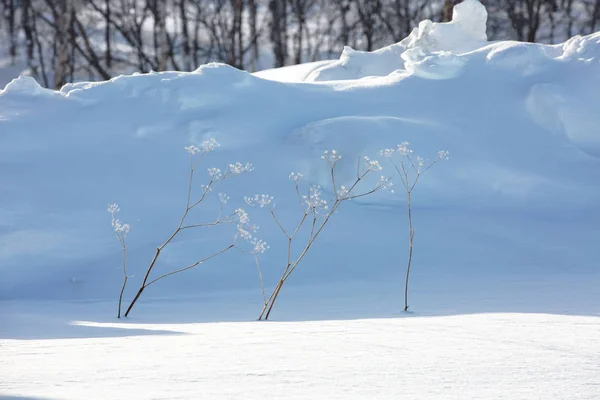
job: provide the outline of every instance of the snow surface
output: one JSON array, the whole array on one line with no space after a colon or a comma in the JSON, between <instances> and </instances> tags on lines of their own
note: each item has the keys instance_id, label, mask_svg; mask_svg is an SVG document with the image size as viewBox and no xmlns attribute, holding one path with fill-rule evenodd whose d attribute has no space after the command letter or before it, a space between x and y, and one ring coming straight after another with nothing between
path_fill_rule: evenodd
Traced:
<instances>
[{"instance_id":1,"label":"snow surface","mask_svg":"<svg viewBox=\"0 0 600 400\"><path fill-rule=\"evenodd\" d=\"M475 0L466 0L457 7L454 20L447 24L424 22L404 41L372 53L345 51L339 61L249 74L221 64L208 64L191 73L169 72L120 76L105 82L68 84L59 91L45 90L25 76L10 82L0 96L0 397L73 398L197 398L203 389L205 398L248 398L283 397L304 398L480 398L595 399L600 398L598 348L600 253L600 33L571 39L560 46L485 41L485 9ZM328 185L328 171L319 158L323 150L335 148L342 154L339 183L353 179L357 156L377 157L380 150L408 140L417 154L431 159L440 148L449 150L452 158L427 172L413 194L415 245L409 315L401 313L404 266L408 239L404 203L388 192L343 205L292 277L274 311L275 323L255 324L262 301L253 259L234 252L148 288L128 320L115 325L116 300L121 282L121 252L111 230L107 205L115 200L121 206L120 218L134 226L127 238L130 280L125 300L131 299L155 250L170 234L185 206L189 160L183 148L214 136L221 145L198 170L239 161L253 163L256 171L229 181L220 189L230 196L230 208L245 207L272 248L260 258L267 289L272 288L285 266L286 241L264 210L246 207L242 196L265 192L275 196L277 214L288 227L299 217L290 171L303 172L306 182ZM159 274L178 268L230 242L232 229L188 232L166 248L155 270ZM215 199L193 216L195 221L212 221L219 210Z\"/></svg>"},{"instance_id":2,"label":"snow surface","mask_svg":"<svg viewBox=\"0 0 600 400\"><path fill-rule=\"evenodd\" d=\"M135 327L146 331L143 335L133 333L127 337L128 324L95 324L84 321L75 322L78 327L100 327L109 333L103 338L5 341L0 362L3 373L0 390L5 389L3 398L68 400L93 399L281 399L488 399L597 399L599 394L598 369L600 362L599 319L595 317L572 317L531 314L483 314L479 315L445 317L265 323L140 324ZM113 328L120 328L125 336L110 337Z\"/></svg>"}]
</instances>

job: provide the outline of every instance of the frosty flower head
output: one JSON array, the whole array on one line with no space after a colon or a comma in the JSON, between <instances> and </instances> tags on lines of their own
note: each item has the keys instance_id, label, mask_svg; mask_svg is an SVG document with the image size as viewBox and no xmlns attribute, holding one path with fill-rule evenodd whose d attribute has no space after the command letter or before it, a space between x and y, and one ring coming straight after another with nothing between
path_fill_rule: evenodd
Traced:
<instances>
[{"instance_id":1,"label":"frosty flower head","mask_svg":"<svg viewBox=\"0 0 600 400\"><path fill-rule=\"evenodd\" d=\"M115 219L112 221L112 225L115 233L120 233L124 235L128 235L126 234L129 233L130 229L130 225L122 223L119 219Z\"/></svg>"},{"instance_id":2,"label":"frosty flower head","mask_svg":"<svg viewBox=\"0 0 600 400\"><path fill-rule=\"evenodd\" d=\"M386 158L390 158L396 153L404 157L409 155L413 153L413 151L408 147L410 143L406 142L402 142L402 143L398 145L395 149L391 148L382 149L380 152L380 155Z\"/></svg>"},{"instance_id":3,"label":"frosty flower head","mask_svg":"<svg viewBox=\"0 0 600 400\"><path fill-rule=\"evenodd\" d=\"M317 185L312 185L309 189L308 195L302 197L307 208L311 212L316 213L323 212L328 210L328 202L322 198L322 191L321 187Z\"/></svg>"},{"instance_id":4,"label":"frosty flower head","mask_svg":"<svg viewBox=\"0 0 600 400\"><path fill-rule=\"evenodd\" d=\"M386 148L388 149L383 149L380 151L380 155L386 158L389 158L394 154L395 150L396 149Z\"/></svg>"},{"instance_id":5,"label":"frosty flower head","mask_svg":"<svg viewBox=\"0 0 600 400\"><path fill-rule=\"evenodd\" d=\"M413 153L413 152L409 147L408 148L409 144L408 142L403 142L397 146L396 152L400 154L402 156L407 156Z\"/></svg>"},{"instance_id":6,"label":"frosty flower head","mask_svg":"<svg viewBox=\"0 0 600 400\"><path fill-rule=\"evenodd\" d=\"M326 160L332 168L333 168L342 157L336 150L330 150L332 151L325 150L322 156L321 155L321 159Z\"/></svg>"},{"instance_id":7,"label":"frosty flower head","mask_svg":"<svg viewBox=\"0 0 600 400\"><path fill-rule=\"evenodd\" d=\"M222 173L220 169L218 168L212 167L207 170L210 177L212 181L220 180L222 177Z\"/></svg>"},{"instance_id":8,"label":"frosty flower head","mask_svg":"<svg viewBox=\"0 0 600 400\"><path fill-rule=\"evenodd\" d=\"M382 175L379 179L378 183L377 183L376 187L381 190L389 190L393 193L394 191L389 189L393 188L393 183L390 177L387 177Z\"/></svg>"},{"instance_id":9,"label":"frosty flower head","mask_svg":"<svg viewBox=\"0 0 600 400\"><path fill-rule=\"evenodd\" d=\"M240 224L248 224L250 220L248 214L243 209L239 208L235 211L235 212L237 216L237 219Z\"/></svg>"},{"instance_id":10,"label":"frosty flower head","mask_svg":"<svg viewBox=\"0 0 600 400\"><path fill-rule=\"evenodd\" d=\"M439 150L437 154L437 159L440 160L445 160L449 159L449 152L445 150Z\"/></svg>"},{"instance_id":11,"label":"frosty flower head","mask_svg":"<svg viewBox=\"0 0 600 400\"><path fill-rule=\"evenodd\" d=\"M113 228L114 233L123 237L125 237L129 233L130 229L130 225L122 223L116 216L116 215L120 210L119 206L115 202L114 204L109 205L107 210L112 216L111 224Z\"/></svg>"},{"instance_id":12,"label":"frosty flower head","mask_svg":"<svg viewBox=\"0 0 600 400\"><path fill-rule=\"evenodd\" d=\"M422 169L422 168L424 165L424 160L422 157L418 156L416 158L416 168L418 173L421 173Z\"/></svg>"},{"instance_id":13,"label":"frosty flower head","mask_svg":"<svg viewBox=\"0 0 600 400\"><path fill-rule=\"evenodd\" d=\"M349 193L349 191L346 187L342 185L338 190L337 193L337 198L339 199L343 199L347 197Z\"/></svg>"},{"instance_id":14,"label":"frosty flower head","mask_svg":"<svg viewBox=\"0 0 600 400\"><path fill-rule=\"evenodd\" d=\"M200 147L194 145L190 145L183 148L187 151L191 155L201 154L205 154L214 151L219 145L213 137L201 143Z\"/></svg>"},{"instance_id":15,"label":"frosty flower head","mask_svg":"<svg viewBox=\"0 0 600 400\"><path fill-rule=\"evenodd\" d=\"M245 165L239 162L234 163L236 164L229 164L228 169L231 174L236 174L234 175L240 174L244 172L249 172L253 170L253 168L252 164L248 163L245 164Z\"/></svg>"},{"instance_id":16,"label":"frosty flower head","mask_svg":"<svg viewBox=\"0 0 600 400\"><path fill-rule=\"evenodd\" d=\"M263 240L256 238L251 238L250 243L253 247L252 253L255 254L261 254L268 250L269 248L268 243Z\"/></svg>"},{"instance_id":17,"label":"frosty flower head","mask_svg":"<svg viewBox=\"0 0 600 400\"><path fill-rule=\"evenodd\" d=\"M223 193L218 193L219 200L221 204L225 205L230 198L230 197Z\"/></svg>"},{"instance_id":18,"label":"frosty flower head","mask_svg":"<svg viewBox=\"0 0 600 400\"><path fill-rule=\"evenodd\" d=\"M191 145L189 146L187 146L184 148L189 154L194 155L200 152L200 150L197 146Z\"/></svg>"},{"instance_id":19,"label":"frosty flower head","mask_svg":"<svg viewBox=\"0 0 600 400\"><path fill-rule=\"evenodd\" d=\"M201 143L201 152L204 153L208 153L213 151L220 146L217 141L213 138L211 138Z\"/></svg>"},{"instance_id":20,"label":"frosty flower head","mask_svg":"<svg viewBox=\"0 0 600 400\"><path fill-rule=\"evenodd\" d=\"M253 238L251 234L245 227L243 224L238 224L237 227L237 231L239 238L241 238L243 240L249 241Z\"/></svg>"},{"instance_id":21,"label":"frosty flower head","mask_svg":"<svg viewBox=\"0 0 600 400\"><path fill-rule=\"evenodd\" d=\"M262 208L271 204L274 198L275 197L265 194L257 194L252 197L245 196L245 202L250 205L257 205L261 207Z\"/></svg>"},{"instance_id":22,"label":"frosty flower head","mask_svg":"<svg viewBox=\"0 0 600 400\"><path fill-rule=\"evenodd\" d=\"M289 179L297 183L302 179L303 175L304 174L292 172L289 176Z\"/></svg>"},{"instance_id":23,"label":"frosty flower head","mask_svg":"<svg viewBox=\"0 0 600 400\"><path fill-rule=\"evenodd\" d=\"M363 159L366 165L367 172L379 171L383 170L378 160L371 160L370 158L365 156Z\"/></svg>"},{"instance_id":24,"label":"frosty flower head","mask_svg":"<svg viewBox=\"0 0 600 400\"><path fill-rule=\"evenodd\" d=\"M115 203L113 203L109 205L107 211L111 214L115 214L119 212L120 210L119 206Z\"/></svg>"}]
</instances>

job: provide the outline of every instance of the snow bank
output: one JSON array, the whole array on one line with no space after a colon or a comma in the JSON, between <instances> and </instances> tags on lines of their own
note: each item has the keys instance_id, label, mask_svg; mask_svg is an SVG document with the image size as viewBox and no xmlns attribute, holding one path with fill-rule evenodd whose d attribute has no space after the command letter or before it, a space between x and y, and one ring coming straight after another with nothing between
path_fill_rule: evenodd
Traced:
<instances>
[{"instance_id":1,"label":"snow bank","mask_svg":"<svg viewBox=\"0 0 600 400\"><path fill-rule=\"evenodd\" d=\"M414 193L416 227L415 290L427 290L427 283L442 270L461 280L480 270L492 273L521 270L533 283L537 273L586 273L596 268L600 250L595 239L600 216L600 160L599 156L600 52L599 34L574 39L557 46L505 42L485 43L485 10L475 0L467 0L457 7L454 20L449 24L422 23L405 41L370 54L346 50L339 62L320 66L305 80L321 82L277 82L288 73L270 72L254 75L220 64L208 64L191 73L170 72L121 76L106 82L68 84L59 92L45 91L25 77L14 81L0 93L0 260L1 298L114 298L120 282L120 254L105 207L114 200L121 204L121 219L135 224L129 238L132 291L157 245L163 241L179 217L187 185L188 158L183 148L214 136L222 145L200 168L220 167L234 161L253 162L256 171L221 188L231 196L231 207L244 206L243 196L258 193L274 194L282 220L291 223L297 217L295 192L287 177L291 171L303 172L308 183L326 184L329 176L318 160L324 149L338 148L344 156L340 172L342 181L352 176L357 156L377 157L379 150L408 140L418 154L430 159L440 149L450 150L451 160L428 173ZM346 280L401 280L398 259L404 259L404 205L390 194L381 194L344 207L290 282L297 285ZM255 267L244 255L231 255L151 288L147 296L192 295L208 291L256 289ZM230 240L229 230L183 236L164 255L158 270L164 272L195 259L199 252ZM279 232L262 210L249 209L262 237L272 245L262 262L268 286L279 272L286 252ZM202 221L213 219L219 205L214 202L196 218Z\"/></svg>"},{"instance_id":2,"label":"snow bank","mask_svg":"<svg viewBox=\"0 0 600 400\"><path fill-rule=\"evenodd\" d=\"M385 76L397 70L406 70L411 73L430 78L448 78L456 76L464 62L459 59L457 55L473 51L487 44L486 28L487 14L484 6L477 0L466 0L454 7L453 20L447 23L435 23L429 20L422 21L411 33L408 37L398 43L373 52L356 51L346 46L343 51L339 61L317 68L307 77L306 81L323 81L353 79L357 79L370 76Z\"/></svg>"},{"instance_id":3,"label":"snow bank","mask_svg":"<svg viewBox=\"0 0 600 400\"><path fill-rule=\"evenodd\" d=\"M59 94L52 90L44 88L37 82L34 78L26 76L18 76L20 77L11 80L6 86L4 90L0 90L0 95L12 94L16 95L36 97L34 96L45 96L50 97L55 96L59 96Z\"/></svg>"}]
</instances>

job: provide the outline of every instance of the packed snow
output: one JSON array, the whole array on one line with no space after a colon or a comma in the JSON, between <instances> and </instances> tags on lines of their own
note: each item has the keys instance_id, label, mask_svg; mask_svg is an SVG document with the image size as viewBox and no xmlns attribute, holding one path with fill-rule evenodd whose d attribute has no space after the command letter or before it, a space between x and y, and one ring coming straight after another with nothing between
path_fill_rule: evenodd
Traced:
<instances>
[{"instance_id":1,"label":"packed snow","mask_svg":"<svg viewBox=\"0 0 600 400\"><path fill-rule=\"evenodd\" d=\"M208 64L191 73L171 72L118 76L109 81L68 83L59 92L41 88L31 77L15 78L0 94L0 398L72 399L91 398L288 398L591 399L600 398L599 318L600 248L600 32L556 45L485 41L486 9L477 0L466 0L455 8L453 21L444 24L424 21L403 41L371 53L344 49L341 59L250 74L222 64ZM190 161L184 147L201 143L213 137L221 146L202 160L194 181L196 195L208 181L208 168L251 162L254 170L226 180L218 191L228 194L227 212L243 207L271 248L259 257L266 289L271 291L285 267L287 242L265 208L247 206L243 196L272 194L278 218L289 230L301 215L290 171L304 175L302 185L319 184L330 193L329 170L320 155L334 148L342 155L337 178L340 185L353 181L359 156L378 160L390 172L379 151L408 141L415 154L430 160L443 148L451 157L425 173L412 197L415 237L409 314L401 312L408 240L405 200L386 190L342 205L285 286L270 323L255 322L263 303L254 257L235 251L163 280L145 291L129 319L116 320L116 304L122 279L122 250L112 231L108 205L117 201L121 219L132 226L127 238L129 280L124 300L131 301L158 246L168 238L184 212ZM161 255L154 275L182 267L230 243L233 232L228 225L182 233ZM213 221L221 208L215 193L192 217L197 222Z\"/></svg>"}]
</instances>

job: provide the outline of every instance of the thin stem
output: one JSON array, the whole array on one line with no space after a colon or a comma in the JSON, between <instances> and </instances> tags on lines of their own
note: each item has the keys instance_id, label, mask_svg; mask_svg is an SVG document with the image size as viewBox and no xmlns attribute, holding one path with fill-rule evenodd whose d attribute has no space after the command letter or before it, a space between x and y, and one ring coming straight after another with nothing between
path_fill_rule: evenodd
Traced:
<instances>
[{"instance_id":1,"label":"thin stem","mask_svg":"<svg viewBox=\"0 0 600 400\"><path fill-rule=\"evenodd\" d=\"M182 230L203 226L210 226L217 225L223 222L220 220L223 206L222 204L218 218L214 223L198 224L183 226L185 220L190 210L202 203L210 191L212 186L215 182L212 178L206 186L199 200L192 204L191 203L194 173L199 161L195 162L192 156L190 158L190 169L187 194L186 207L176 228L164 243L157 247L155 254L144 276L142 283L135 296L126 310L125 317L127 317L135 304L145 289L152 284L165 277L192 268L202 262L222 253L235 245L235 239L233 245L223 250L196 263L178 270L162 275L148 283L149 277L156 263L161 252ZM227 176L227 172L217 181L220 182Z\"/></svg>"},{"instance_id":2,"label":"thin stem","mask_svg":"<svg viewBox=\"0 0 600 400\"><path fill-rule=\"evenodd\" d=\"M127 273L127 248L125 244L124 238L119 235L118 236L120 242L121 242L123 249L123 276L124 278L119 297L118 306L118 318L121 318L122 299L127 282L128 278Z\"/></svg>"},{"instance_id":3,"label":"thin stem","mask_svg":"<svg viewBox=\"0 0 600 400\"><path fill-rule=\"evenodd\" d=\"M414 233L412 221L411 202L411 192L407 190L407 209L409 225L409 253L406 272L405 283L405 291L404 295L405 299L404 311L407 311L409 307L408 304L408 292L410 272L412 258L413 248L413 243Z\"/></svg>"},{"instance_id":4,"label":"thin stem","mask_svg":"<svg viewBox=\"0 0 600 400\"><path fill-rule=\"evenodd\" d=\"M287 233L286 231L277 218L272 208L270 211L270 212L273 218L278 226L284 234L285 236L289 238L290 237Z\"/></svg>"},{"instance_id":5,"label":"thin stem","mask_svg":"<svg viewBox=\"0 0 600 400\"><path fill-rule=\"evenodd\" d=\"M255 253L254 255L260 282L261 290L263 298L264 304L267 304L267 302L264 285L262 272L260 266L259 260L258 259L258 255Z\"/></svg>"},{"instance_id":6,"label":"thin stem","mask_svg":"<svg viewBox=\"0 0 600 400\"><path fill-rule=\"evenodd\" d=\"M215 253L209 256L197 261L194 263L185 267L166 273L156 278L149 282L145 286L146 288L150 286L158 281L167 277L171 275L185 271L195 267L200 264L217 256L224 253L229 250L235 246L235 244L230 244L230 245Z\"/></svg>"}]
</instances>

